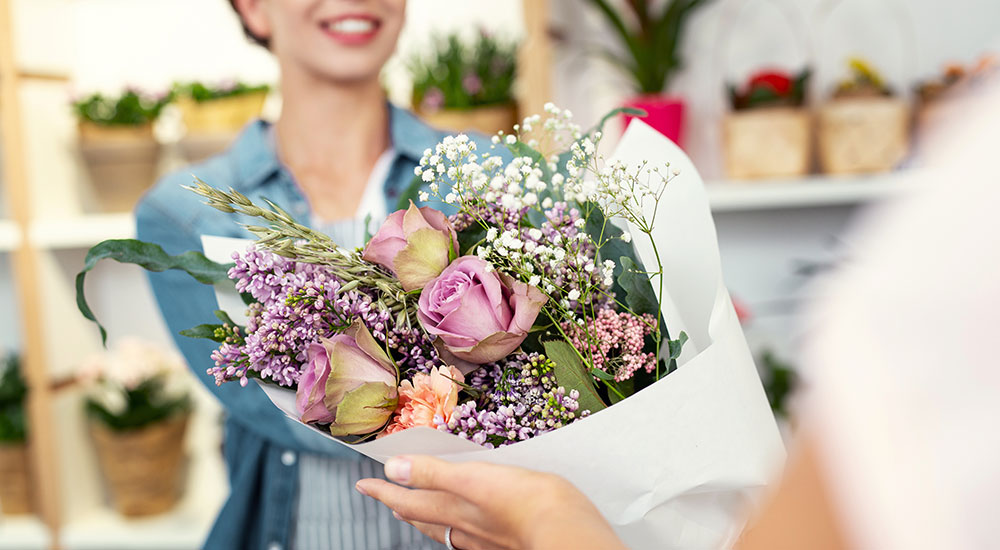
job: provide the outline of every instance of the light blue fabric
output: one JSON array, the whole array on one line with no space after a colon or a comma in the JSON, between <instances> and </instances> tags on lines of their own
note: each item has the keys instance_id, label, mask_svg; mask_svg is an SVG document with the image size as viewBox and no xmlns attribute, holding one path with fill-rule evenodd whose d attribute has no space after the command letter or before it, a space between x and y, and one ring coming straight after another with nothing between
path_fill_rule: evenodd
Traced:
<instances>
[{"instance_id":1,"label":"light blue fabric","mask_svg":"<svg viewBox=\"0 0 1000 550\"><path fill-rule=\"evenodd\" d=\"M165 321L192 370L222 403L227 414L223 454L229 469L231 492L203 548L210 549L278 550L290 548L299 471L298 455L307 452L358 460L361 455L325 439L284 417L254 384L244 388L234 383L217 386L207 373L213 342L179 337L179 331L201 324L216 322L212 312L217 307L212 288L194 281L182 272L149 273L149 279ZM268 123L257 121L247 126L227 152L164 177L141 201L136 209L137 238L161 245L170 254L201 249L200 236L204 234L236 237L251 237L237 222L251 220L221 213L200 203L200 198L180 186L191 184L193 175L212 186L223 189L232 187L256 201L270 199L305 224L310 220L310 206L285 167L280 164L270 139ZM394 211L400 194L405 192L414 178L413 171L425 149L434 147L446 134L424 125L410 113L390 105L390 134L396 154L383 187L388 212ZM478 140L481 148L488 148L488 141Z\"/></svg>"}]
</instances>

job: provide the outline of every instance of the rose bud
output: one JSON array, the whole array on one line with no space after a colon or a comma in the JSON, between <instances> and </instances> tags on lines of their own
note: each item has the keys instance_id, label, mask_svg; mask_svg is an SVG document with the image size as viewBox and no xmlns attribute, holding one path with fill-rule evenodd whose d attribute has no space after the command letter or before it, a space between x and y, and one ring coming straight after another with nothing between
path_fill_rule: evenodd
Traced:
<instances>
[{"instance_id":1,"label":"rose bud","mask_svg":"<svg viewBox=\"0 0 1000 550\"><path fill-rule=\"evenodd\" d=\"M417 208L411 200L409 209L396 211L389 216L365 247L362 254L364 260L384 266L398 278L404 290L408 291L420 289L428 282L438 276L458 252L458 242L456 233L445 215L439 211L428 207Z\"/></svg>"},{"instance_id":2,"label":"rose bud","mask_svg":"<svg viewBox=\"0 0 1000 550\"><path fill-rule=\"evenodd\" d=\"M518 348L525 339L547 298L539 289L487 268L490 264L475 256L464 256L455 260L435 279L425 286L419 298L417 315L420 322L428 333L437 337L445 351L459 359L477 365L499 360Z\"/></svg>"},{"instance_id":3,"label":"rose bud","mask_svg":"<svg viewBox=\"0 0 1000 550\"><path fill-rule=\"evenodd\" d=\"M308 364L299 381L296 400L304 422L330 423L330 433L335 436L367 434L384 426L396 408L398 401L397 385L398 373L394 364L360 321L356 322L344 332L307 347Z\"/></svg>"}]
</instances>

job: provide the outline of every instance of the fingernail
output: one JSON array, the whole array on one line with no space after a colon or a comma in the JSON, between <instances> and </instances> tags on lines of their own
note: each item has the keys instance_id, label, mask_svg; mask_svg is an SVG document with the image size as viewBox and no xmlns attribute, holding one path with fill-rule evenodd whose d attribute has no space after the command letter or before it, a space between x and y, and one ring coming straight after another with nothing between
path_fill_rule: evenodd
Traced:
<instances>
[{"instance_id":1,"label":"fingernail","mask_svg":"<svg viewBox=\"0 0 1000 550\"><path fill-rule=\"evenodd\" d=\"M411 476L411 461L406 458L393 458L385 463L385 473L388 478L393 481L404 484L408 484Z\"/></svg>"},{"instance_id":2,"label":"fingernail","mask_svg":"<svg viewBox=\"0 0 1000 550\"><path fill-rule=\"evenodd\" d=\"M367 492L363 486L361 481L358 481L355 486L355 489L361 494L365 496L369 496L368 492Z\"/></svg>"},{"instance_id":3,"label":"fingernail","mask_svg":"<svg viewBox=\"0 0 1000 550\"><path fill-rule=\"evenodd\" d=\"M394 511L392 513L395 519L399 520L400 521L405 521L401 515L398 512Z\"/></svg>"}]
</instances>

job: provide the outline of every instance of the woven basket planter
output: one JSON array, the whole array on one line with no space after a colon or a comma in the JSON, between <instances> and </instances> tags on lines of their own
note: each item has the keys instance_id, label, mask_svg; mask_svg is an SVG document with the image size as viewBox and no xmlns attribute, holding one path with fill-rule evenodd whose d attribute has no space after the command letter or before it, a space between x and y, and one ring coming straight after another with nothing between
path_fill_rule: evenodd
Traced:
<instances>
[{"instance_id":1,"label":"woven basket planter","mask_svg":"<svg viewBox=\"0 0 1000 550\"><path fill-rule=\"evenodd\" d=\"M188 133L196 135L231 134L237 132L251 120L259 116L263 108L268 92L262 91L198 102L188 97L182 97L177 100L177 105Z\"/></svg>"},{"instance_id":2,"label":"woven basket planter","mask_svg":"<svg viewBox=\"0 0 1000 550\"><path fill-rule=\"evenodd\" d=\"M444 109L433 112L418 111L418 115L426 121L431 126L444 130L459 132L474 130L487 135L492 135L502 130L506 133L511 133L513 125L517 123L517 112L515 104L506 104L497 106L479 107L465 110L453 109Z\"/></svg>"},{"instance_id":3,"label":"woven basket planter","mask_svg":"<svg viewBox=\"0 0 1000 550\"><path fill-rule=\"evenodd\" d=\"M809 172L812 153L811 146L812 138L810 113L805 109L786 107L753 109L728 113L723 120L723 135L726 171L729 177L739 179L774 178L801 176Z\"/></svg>"},{"instance_id":4,"label":"woven basket planter","mask_svg":"<svg viewBox=\"0 0 1000 550\"><path fill-rule=\"evenodd\" d=\"M130 211L141 196L155 182L160 155L160 146L154 137L151 124L136 127L120 126L102 126L82 121L79 125L79 147L88 170L95 194L101 209L108 212L121 212Z\"/></svg>"},{"instance_id":5,"label":"woven basket planter","mask_svg":"<svg viewBox=\"0 0 1000 550\"><path fill-rule=\"evenodd\" d=\"M167 511L175 505L181 493L181 477L184 454L184 438L188 423L188 417L186 413L138 430L119 432L113 431L96 422L90 423L90 431L95 442L99 461L116 508L123 516L142 516L158 514Z\"/></svg>"},{"instance_id":6,"label":"woven basket planter","mask_svg":"<svg viewBox=\"0 0 1000 550\"><path fill-rule=\"evenodd\" d=\"M910 108L904 100L890 97L860 97L834 99L821 107L818 113L818 140L820 164L825 173L835 174L864 173L890 171L905 158L910 148Z\"/></svg>"},{"instance_id":7,"label":"woven basket planter","mask_svg":"<svg viewBox=\"0 0 1000 550\"><path fill-rule=\"evenodd\" d=\"M26 444L0 444L0 510L5 515L16 515L29 514L33 512L33 507L30 478L28 450Z\"/></svg>"}]
</instances>

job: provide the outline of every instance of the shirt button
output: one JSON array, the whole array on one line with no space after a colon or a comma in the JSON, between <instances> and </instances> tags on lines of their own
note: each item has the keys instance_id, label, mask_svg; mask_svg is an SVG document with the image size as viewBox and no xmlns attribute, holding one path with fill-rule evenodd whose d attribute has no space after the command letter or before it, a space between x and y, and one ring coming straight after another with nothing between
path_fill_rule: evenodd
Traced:
<instances>
[{"instance_id":1,"label":"shirt button","mask_svg":"<svg viewBox=\"0 0 1000 550\"><path fill-rule=\"evenodd\" d=\"M281 461L283 465L287 466L291 466L295 464L297 458L295 453L291 451L284 451L281 456Z\"/></svg>"},{"instance_id":2,"label":"shirt button","mask_svg":"<svg viewBox=\"0 0 1000 550\"><path fill-rule=\"evenodd\" d=\"M276 542L272 542L267 546L267 550L282 550L282 546L280 543Z\"/></svg>"}]
</instances>

